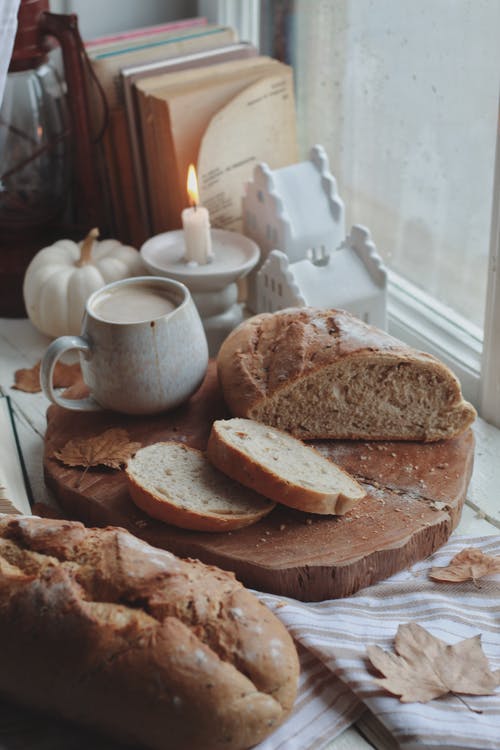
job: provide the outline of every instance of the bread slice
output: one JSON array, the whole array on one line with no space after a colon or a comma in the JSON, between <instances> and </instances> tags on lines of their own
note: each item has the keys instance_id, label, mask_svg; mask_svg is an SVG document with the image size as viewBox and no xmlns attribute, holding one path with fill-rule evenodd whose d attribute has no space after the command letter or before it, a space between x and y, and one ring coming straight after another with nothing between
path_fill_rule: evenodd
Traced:
<instances>
[{"instance_id":1,"label":"bread slice","mask_svg":"<svg viewBox=\"0 0 500 750\"><path fill-rule=\"evenodd\" d=\"M272 314L264 313L247 320L231 333L220 349L217 361L218 373L225 399L233 415L251 418L287 431L303 439L341 439L434 441L454 437L466 430L475 419L476 413L473 407L463 399L459 382L453 373L435 357L411 348L384 332L366 324L345 311L308 308L289 308Z\"/></svg>"},{"instance_id":2,"label":"bread slice","mask_svg":"<svg viewBox=\"0 0 500 750\"><path fill-rule=\"evenodd\" d=\"M225 531L238 529L254 523L269 513L274 507L275 503L236 483L213 467L203 452L180 443L172 441L153 444L140 449L127 464L126 473L130 494L135 504L150 516L181 528L202 531Z\"/></svg>"},{"instance_id":3,"label":"bread slice","mask_svg":"<svg viewBox=\"0 0 500 750\"><path fill-rule=\"evenodd\" d=\"M233 479L282 504L310 513L343 515L367 493L352 477L331 461L301 441L282 431L248 419L234 418L235 419L214 421L208 443L207 455L214 465Z\"/></svg>"}]
</instances>

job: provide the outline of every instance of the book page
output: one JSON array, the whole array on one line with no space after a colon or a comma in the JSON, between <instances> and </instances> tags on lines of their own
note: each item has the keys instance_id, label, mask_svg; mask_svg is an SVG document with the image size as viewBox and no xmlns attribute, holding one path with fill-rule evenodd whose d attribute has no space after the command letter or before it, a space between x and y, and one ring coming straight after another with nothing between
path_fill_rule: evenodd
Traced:
<instances>
[{"instance_id":1,"label":"book page","mask_svg":"<svg viewBox=\"0 0 500 750\"><path fill-rule=\"evenodd\" d=\"M187 204L186 181L189 163L197 163L202 139L214 115L230 102L243 90L251 84L256 82L271 72L280 71L284 66L277 62L262 66L250 66L247 71L243 70L224 79L215 78L202 87L190 89L189 93L168 96L167 105L169 110L173 141L176 153L177 167L177 182L178 188L172 196L175 208L174 213L180 222L180 212Z\"/></svg>"},{"instance_id":2,"label":"book page","mask_svg":"<svg viewBox=\"0 0 500 750\"><path fill-rule=\"evenodd\" d=\"M209 86L217 80L224 79L245 72L250 68L262 68L271 64L276 65L284 65L268 57L259 55L254 57L232 60L218 63L214 66L203 65L180 70L163 72L158 75L146 75L135 82L136 86L145 93L158 95L165 98L170 95L184 91L190 90L194 87Z\"/></svg>"},{"instance_id":3,"label":"book page","mask_svg":"<svg viewBox=\"0 0 500 750\"><path fill-rule=\"evenodd\" d=\"M138 94L135 83L147 76L155 78L168 72L173 73L202 66L206 67L238 59L253 58L259 55L256 47L246 41L217 48L175 57L169 59L123 69L121 73L134 170L136 185L136 191L138 196L141 216L142 227L147 238L152 232L147 198L146 177L146 168L139 124L139 116L137 100Z\"/></svg>"},{"instance_id":4,"label":"book page","mask_svg":"<svg viewBox=\"0 0 500 750\"><path fill-rule=\"evenodd\" d=\"M198 159L198 172L201 202L209 211L212 226L235 231L242 231L242 199L245 183L252 178L254 167L260 162L265 162L273 170L298 162L298 155L292 71L288 69L281 75L268 77L248 87L218 112L209 123L201 142Z\"/></svg>"},{"instance_id":5,"label":"book page","mask_svg":"<svg viewBox=\"0 0 500 750\"><path fill-rule=\"evenodd\" d=\"M7 397L0 397L0 513L19 513L31 516L31 510L23 474L9 403Z\"/></svg>"},{"instance_id":6,"label":"book page","mask_svg":"<svg viewBox=\"0 0 500 750\"><path fill-rule=\"evenodd\" d=\"M187 130L181 125L177 125L176 130L182 143L193 128L198 131L194 153L191 149L191 162L196 163L198 149L202 134L212 115L235 92L232 88L221 101L212 106L211 85L250 66L260 67L269 63L270 58L243 59L206 67L169 72L154 76L149 75L136 81L134 86L139 120L150 224L152 234L180 227L182 210L187 204L186 185L187 165L183 179L178 168L178 151L174 143L168 102L170 98L180 96L176 108L180 113L181 121L186 123ZM206 103L210 106L203 123L200 119L200 106ZM201 98L197 95L202 86ZM181 119L184 111L187 118ZM235 91L243 87L243 82Z\"/></svg>"},{"instance_id":7,"label":"book page","mask_svg":"<svg viewBox=\"0 0 500 750\"><path fill-rule=\"evenodd\" d=\"M147 163L147 170L157 172L158 176L168 170L168 180L165 174L157 182L156 190L163 194L164 206L168 220L159 224L153 219L153 233L181 227L181 210L188 205L186 182L189 163L196 164L202 137L214 114L250 84L270 74L290 70L287 66L265 57L232 61L204 69L184 71L138 82L137 89L139 98L148 92L148 99L154 102L153 126L156 132L157 148L157 160ZM164 85L156 86L161 80ZM166 110L162 117L162 109Z\"/></svg>"}]
</instances>

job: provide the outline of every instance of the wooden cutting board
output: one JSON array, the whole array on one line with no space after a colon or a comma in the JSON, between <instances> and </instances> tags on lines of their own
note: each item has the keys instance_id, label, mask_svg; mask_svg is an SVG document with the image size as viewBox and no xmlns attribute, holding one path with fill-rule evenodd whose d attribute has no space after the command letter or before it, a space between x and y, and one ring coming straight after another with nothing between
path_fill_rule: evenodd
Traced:
<instances>
[{"instance_id":1,"label":"wooden cutting board","mask_svg":"<svg viewBox=\"0 0 500 750\"><path fill-rule=\"evenodd\" d=\"M165 548L183 557L194 557L234 572L247 586L308 601L347 596L428 556L446 541L459 520L472 470L474 443L472 430L453 440L430 444L401 442L317 441L315 446L359 479L367 489L367 496L344 517L324 517L306 514L279 506L266 518L254 525L235 532L213 534L181 530L149 518L133 504L129 497L124 472L95 468L83 473L83 469L66 467L52 457L70 438L94 436L111 427L126 427L131 439L146 445L160 440L175 439L201 449L205 447L212 421L229 416L216 380L215 365L211 364L203 385L190 401L173 412L155 417L132 417L109 412L93 413L70 412L54 405L48 409L44 464L46 482L55 493L65 513L90 525L120 525L157 547Z\"/></svg>"}]
</instances>

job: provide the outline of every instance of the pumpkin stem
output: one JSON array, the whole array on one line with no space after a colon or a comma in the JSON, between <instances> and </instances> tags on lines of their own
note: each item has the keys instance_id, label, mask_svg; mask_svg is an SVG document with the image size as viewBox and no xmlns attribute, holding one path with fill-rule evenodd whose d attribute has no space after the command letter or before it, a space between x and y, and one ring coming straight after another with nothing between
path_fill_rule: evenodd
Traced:
<instances>
[{"instance_id":1,"label":"pumpkin stem","mask_svg":"<svg viewBox=\"0 0 500 750\"><path fill-rule=\"evenodd\" d=\"M76 264L77 267L81 267L90 263L91 262L92 250L94 242L99 236L99 228L94 228L89 231L89 233L83 241L80 250L80 257Z\"/></svg>"}]
</instances>

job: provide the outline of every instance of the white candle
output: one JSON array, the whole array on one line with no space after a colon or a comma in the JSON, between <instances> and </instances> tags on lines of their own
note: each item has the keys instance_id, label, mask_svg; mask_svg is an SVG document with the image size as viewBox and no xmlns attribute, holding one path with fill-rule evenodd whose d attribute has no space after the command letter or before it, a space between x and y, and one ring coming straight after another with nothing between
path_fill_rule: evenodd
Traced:
<instances>
[{"instance_id":1,"label":"white candle","mask_svg":"<svg viewBox=\"0 0 500 750\"><path fill-rule=\"evenodd\" d=\"M181 215L184 233L185 251L185 260L188 262L195 262L201 265L208 263L213 258L212 251L210 228L210 219L208 210L204 207L198 205L199 197L195 170L193 165L190 165L188 172L188 179L187 188L192 206L183 210Z\"/></svg>"}]
</instances>

